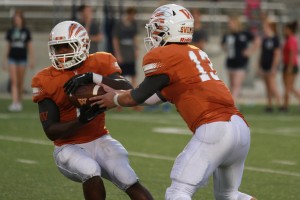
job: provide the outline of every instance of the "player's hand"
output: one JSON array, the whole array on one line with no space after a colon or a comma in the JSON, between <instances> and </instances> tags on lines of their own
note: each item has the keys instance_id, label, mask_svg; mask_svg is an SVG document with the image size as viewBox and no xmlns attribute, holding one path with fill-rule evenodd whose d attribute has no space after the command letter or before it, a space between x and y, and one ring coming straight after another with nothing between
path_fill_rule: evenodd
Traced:
<instances>
[{"instance_id":1,"label":"player's hand","mask_svg":"<svg viewBox=\"0 0 300 200\"><path fill-rule=\"evenodd\" d=\"M97 115L105 111L106 110L105 108L101 108L97 105L93 105L95 106L82 106L80 109L80 114L78 118L79 121L84 124L89 122L94 119Z\"/></svg>"},{"instance_id":2,"label":"player's hand","mask_svg":"<svg viewBox=\"0 0 300 200\"><path fill-rule=\"evenodd\" d=\"M117 106L113 100L115 95L121 92L121 90L115 90L112 88L106 85L102 84L103 89L107 92L106 94L97 96L89 99L91 101L96 101L92 104L91 104L92 106L96 105L100 107L101 108L105 108L110 109L116 107L118 107Z\"/></svg>"},{"instance_id":3,"label":"player's hand","mask_svg":"<svg viewBox=\"0 0 300 200\"><path fill-rule=\"evenodd\" d=\"M88 84L89 83L93 83L93 74L92 72L88 72L83 74L73 76L73 77L66 82L63 87L66 94L68 95L75 92L80 85Z\"/></svg>"}]
</instances>

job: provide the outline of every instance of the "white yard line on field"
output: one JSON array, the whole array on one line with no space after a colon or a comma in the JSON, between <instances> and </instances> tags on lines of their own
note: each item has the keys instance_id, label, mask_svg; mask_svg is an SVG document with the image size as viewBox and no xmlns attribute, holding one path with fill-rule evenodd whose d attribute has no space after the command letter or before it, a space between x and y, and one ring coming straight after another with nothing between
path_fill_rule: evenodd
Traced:
<instances>
[{"instance_id":1,"label":"white yard line on field","mask_svg":"<svg viewBox=\"0 0 300 200\"><path fill-rule=\"evenodd\" d=\"M281 127L276 127L278 128L271 128L267 129L261 128L251 128L251 132L255 134L273 135L281 136L296 137L300 137L300 128Z\"/></svg>"},{"instance_id":2,"label":"white yard line on field","mask_svg":"<svg viewBox=\"0 0 300 200\"><path fill-rule=\"evenodd\" d=\"M43 140L33 139L18 137L12 136L0 135L0 140L4 140L8 141L17 142L28 143L32 144L49 145L53 145L53 143L49 141Z\"/></svg>"},{"instance_id":3,"label":"white yard line on field","mask_svg":"<svg viewBox=\"0 0 300 200\"><path fill-rule=\"evenodd\" d=\"M287 160L272 160L272 164L273 163L284 165L287 165L292 166L298 164L296 162Z\"/></svg>"},{"instance_id":4,"label":"white yard line on field","mask_svg":"<svg viewBox=\"0 0 300 200\"><path fill-rule=\"evenodd\" d=\"M0 115L0 119L38 119L38 114L25 114L15 113L5 114L1 113Z\"/></svg>"},{"instance_id":5,"label":"white yard line on field","mask_svg":"<svg viewBox=\"0 0 300 200\"><path fill-rule=\"evenodd\" d=\"M158 155L152 154L143 153L135 152L130 151L129 154L131 156L133 156L145 158L149 158L162 160L173 161L175 160L175 158L167 156Z\"/></svg>"},{"instance_id":6,"label":"white yard line on field","mask_svg":"<svg viewBox=\"0 0 300 200\"><path fill-rule=\"evenodd\" d=\"M188 135L192 135L192 133L189 129L185 128L168 127L167 127L155 127L151 130L154 132L165 134L173 134Z\"/></svg>"},{"instance_id":7,"label":"white yard line on field","mask_svg":"<svg viewBox=\"0 0 300 200\"><path fill-rule=\"evenodd\" d=\"M21 159L16 159L16 162L18 162L26 164L37 164L38 162L33 160Z\"/></svg>"},{"instance_id":8,"label":"white yard line on field","mask_svg":"<svg viewBox=\"0 0 300 200\"><path fill-rule=\"evenodd\" d=\"M276 174L290 176L295 177L299 177L300 179L300 173L295 173L286 171L276 170L268 169L264 168L260 168L248 166L245 166L245 169L251 171L260 172L267 173Z\"/></svg>"},{"instance_id":9,"label":"white yard line on field","mask_svg":"<svg viewBox=\"0 0 300 200\"><path fill-rule=\"evenodd\" d=\"M0 135L0 140L8 141L13 142L17 142L26 143L44 145L48 145L46 146L52 145L52 143L48 141L44 140L40 140L32 139L25 138L12 136ZM254 167L250 166L246 166L245 169L250 171L266 173L281 175L296 177L299 177L300 179L300 173L285 171L276 170L263 168ZM136 152L129 151L129 155L132 156L140 157L145 158L149 158L162 160L171 161L173 162L176 159L172 157L159 155L151 154Z\"/></svg>"}]
</instances>

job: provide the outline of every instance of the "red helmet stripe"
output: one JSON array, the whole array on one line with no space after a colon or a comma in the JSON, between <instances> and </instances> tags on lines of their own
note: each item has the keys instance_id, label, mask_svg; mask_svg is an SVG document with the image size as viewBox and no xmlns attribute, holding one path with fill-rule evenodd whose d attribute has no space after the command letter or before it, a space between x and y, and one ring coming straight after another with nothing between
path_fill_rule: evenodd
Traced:
<instances>
[{"instance_id":1,"label":"red helmet stripe","mask_svg":"<svg viewBox=\"0 0 300 200\"><path fill-rule=\"evenodd\" d=\"M85 29L81 26L80 26L75 33L75 37L76 36L78 35L80 31L84 30Z\"/></svg>"},{"instance_id":2,"label":"red helmet stripe","mask_svg":"<svg viewBox=\"0 0 300 200\"><path fill-rule=\"evenodd\" d=\"M77 24L71 24L69 28L69 36L68 34L69 38L73 35L73 33L77 26Z\"/></svg>"},{"instance_id":3,"label":"red helmet stripe","mask_svg":"<svg viewBox=\"0 0 300 200\"><path fill-rule=\"evenodd\" d=\"M190 12L186 9L182 9L178 11L182 12L187 18L188 19L193 19L193 17Z\"/></svg>"}]
</instances>

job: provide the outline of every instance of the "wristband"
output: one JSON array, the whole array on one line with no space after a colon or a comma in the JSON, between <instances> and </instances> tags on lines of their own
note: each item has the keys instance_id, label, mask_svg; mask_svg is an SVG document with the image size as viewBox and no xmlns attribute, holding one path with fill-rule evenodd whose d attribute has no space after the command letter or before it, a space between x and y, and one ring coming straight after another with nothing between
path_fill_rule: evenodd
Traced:
<instances>
[{"instance_id":1,"label":"wristband","mask_svg":"<svg viewBox=\"0 0 300 200\"><path fill-rule=\"evenodd\" d=\"M101 84L102 82L103 76L95 73L93 73L93 82L96 84Z\"/></svg>"},{"instance_id":2,"label":"wristband","mask_svg":"<svg viewBox=\"0 0 300 200\"><path fill-rule=\"evenodd\" d=\"M115 104L115 105L120 106L119 102L118 101L118 96L121 94L116 94L115 96L114 94L113 101Z\"/></svg>"}]
</instances>

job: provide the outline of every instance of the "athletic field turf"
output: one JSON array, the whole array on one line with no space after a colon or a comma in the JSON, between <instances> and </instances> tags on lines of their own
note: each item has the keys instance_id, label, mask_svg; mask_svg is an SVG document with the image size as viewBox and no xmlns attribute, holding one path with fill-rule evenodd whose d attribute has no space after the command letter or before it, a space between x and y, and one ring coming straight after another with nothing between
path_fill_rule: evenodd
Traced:
<instances>
[{"instance_id":1,"label":"athletic field turf","mask_svg":"<svg viewBox=\"0 0 300 200\"><path fill-rule=\"evenodd\" d=\"M0 200L82 200L83 196L80 184L69 181L58 172L52 158L53 145L44 134L38 118L37 106L29 100L25 101L24 111L20 113L10 113L6 111L9 101L4 99L0 99L0 175ZM272 114L263 113L263 106L242 106L241 109L249 123L252 131L252 139L251 148L246 163L243 180L240 190L255 196L260 200L300 200L300 114L294 106L292 112L287 114L276 112ZM107 125L113 137L121 142L128 150L131 164L139 176L142 182L151 192L156 200L164 200L164 192L170 183L169 174L174 160L190 138L191 134L183 121L174 109L169 113L164 113L160 111L150 112L137 112L130 109L125 109L121 112L111 111L107 112ZM105 181L108 200L124 200L129 199L126 195L109 182ZM207 186L197 192L193 199L202 200L213 200L212 179Z\"/></svg>"}]
</instances>

